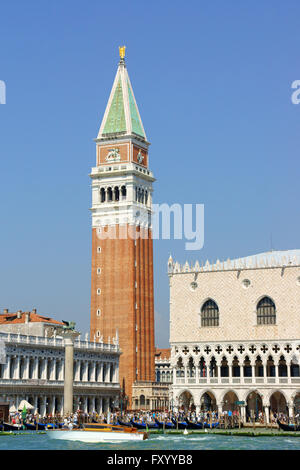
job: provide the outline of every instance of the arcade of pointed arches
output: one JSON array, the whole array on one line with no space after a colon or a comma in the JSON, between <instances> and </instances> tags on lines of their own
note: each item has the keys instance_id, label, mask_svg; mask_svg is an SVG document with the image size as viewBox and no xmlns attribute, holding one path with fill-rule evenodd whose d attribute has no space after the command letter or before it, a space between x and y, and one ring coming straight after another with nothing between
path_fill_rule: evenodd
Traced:
<instances>
[{"instance_id":1,"label":"arcade of pointed arches","mask_svg":"<svg viewBox=\"0 0 300 470\"><path fill-rule=\"evenodd\" d=\"M300 414L300 390L292 393L282 390L272 390L268 391L259 389L247 390L242 390L226 389L220 390L204 389L200 391L192 391L187 388L177 393L174 404L181 411L194 411L198 412L216 411L220 412L229 411L240 411L242 416L247 420L263 411L269 419L270 413L283 413L290 416Z\"/></svg>"}]
</instances>

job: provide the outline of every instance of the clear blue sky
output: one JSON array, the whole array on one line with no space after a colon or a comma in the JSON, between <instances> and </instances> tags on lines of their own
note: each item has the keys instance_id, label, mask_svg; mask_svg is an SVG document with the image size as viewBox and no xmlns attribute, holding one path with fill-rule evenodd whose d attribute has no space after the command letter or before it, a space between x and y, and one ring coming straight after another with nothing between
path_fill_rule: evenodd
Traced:
<instances>
[{"instance_id":1,"label":"clear blue sky","mask_svg":"<svg viewBox=\"0 0 300 470\"><path fill-rule=\"evenodd\" d=\"M90 170L95 164L95 147L94 143L117 68L119 45L126 44L127 66L146 132L150 143L150 165L156 177L154 203L205 203L205 246L200 252L185 252L184 241L156 241L154 246L155 262L155 305L157 324L156 344L161 347L168 346L169 290L166 270L169 253L179 262L245 256L270 249L270 234L275 249L299 249L299 150L300 106L291 103L291 83L300 78L299 52L300 4L298 0L278 1L196 0L134 1L56 0L18 1L1 2L1 56L0 80L4 80L7 88L7 105L0 105L0 172L1 236L0 307L13 310L37 308L39 312L64 320L74 320L83 333L89 331L90 311L91 207Z\"/></svg>"}]
</instances>

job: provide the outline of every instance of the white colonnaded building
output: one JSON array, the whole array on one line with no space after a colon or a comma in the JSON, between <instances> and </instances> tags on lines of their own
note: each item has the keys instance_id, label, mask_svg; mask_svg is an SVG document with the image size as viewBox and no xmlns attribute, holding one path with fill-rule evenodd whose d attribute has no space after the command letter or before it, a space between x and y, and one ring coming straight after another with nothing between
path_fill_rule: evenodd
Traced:
<instances>
[{"instance_id":1,"label":"white colonnaded building","mask_svg":"<svg viewBox=\"0 0 300 470\"><path fill-rule=\"evenodd\" d=\"M170 257L168 263L168 271L170 286L170 336L171 356L170 365L173 371L173 382L170 394L170 401L172 408L178 409L182 408L200 410L236 411L238 408L244 421L263 412L267 423L270 418L270 412L282 412L292 417L300 412L300 376L299 372L300 356L300 250L288 250L286 251L273 251L238 259L201 264L197 261L193 266L188 264L181 265Z\"/></svg>"},{"instance_id":2,"label":"white colonnaded building","mask_svg":"<svg viewBox=\"0 0 300 470\"><path fill-rule=\"evenodd\" d=\"M66 323L37 313L35 309L29 312L21 312L11 313L6 309L0 316L0 402L9 404L10 409L17 409L22 400L28 401L33 407L33 412L38 412L41 416L58 414L63 415L64 411L65 346L63 337L56 334ZM120 395L119 374L119 358L121 353L118 341L118 335L109 343L105 343L99 338L89 341L87 335L83 340L79 335L74 342L73 399L74 411L80 409L86 413L100 413L110 411L117 407Z\"/></svg>"}]
</instances>

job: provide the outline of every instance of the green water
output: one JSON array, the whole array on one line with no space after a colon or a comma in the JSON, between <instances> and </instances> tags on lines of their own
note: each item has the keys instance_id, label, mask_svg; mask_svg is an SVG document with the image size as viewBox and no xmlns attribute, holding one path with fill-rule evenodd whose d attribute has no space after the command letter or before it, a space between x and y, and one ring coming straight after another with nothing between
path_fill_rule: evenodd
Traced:
<instances>
[{"instance_id":1,"label":"green water","mask_svg":"<svg viewBox=\"0 0 300 470\"><path fill-rule=\"evenodd\" d=\"M92 443L73 442L69 441L51 439L47 434L37 434L29 431L21 435L0 436L0 450L100 450L102 449L115 451L120 450L226 450L300 450L300 437L288 437L284 436L264 437L222 436L213 434L201 435L191 434L187 436L181 435L150 435L149 439L145 441L137 442Z\"/></svg>"}]
</instances>

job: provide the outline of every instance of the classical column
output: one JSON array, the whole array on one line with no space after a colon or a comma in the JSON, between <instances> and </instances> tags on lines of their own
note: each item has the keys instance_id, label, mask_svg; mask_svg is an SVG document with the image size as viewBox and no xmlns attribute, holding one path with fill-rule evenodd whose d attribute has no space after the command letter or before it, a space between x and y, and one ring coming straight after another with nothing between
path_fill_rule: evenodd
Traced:
<instances>
[{"instance_id":1,"label":"classical column","mask_svg":"<svg viewBox=\"0 0 300 470\"><path fill-rule=\"evenodd\" d=\"M199 383L199 365L196 364L195 367L195 377L196 383Z\"/></svg>"},{"instance_id":2,"label":"classical column","mask_svg":"<svg viewBox=\"0 0 300 470\"><path fill-rule=\"evenodd\" d=\"M64 337L65 355L64 381L64 415L73 413L73 371L74 349L74 342L72 334L65 333Z\"/></svg>"},{"instance_id":3,"label":"classical column","mask_svg":"<svg viewBox=\"0 0 300 470\"><path fill-rule=\"evenodd\" d=\"M33 404L34 408L33 412L35 413L36 409L37 410L38 404L38 397L36 394L34 397L34 402ZM39 410L38 410L39 413L41 411Z\"/></svg>"},{"instance_id":4,"label":"classical column","mask_svg":"<svg viewBox=\"0 0 300 470\"><path fill-rule=\"evenodd\" d=\"M95 365L96 367L95 361L92 361L91 363L91 367L90 380L91 382L95 382L95 374L96 370L94 369L96 369Z\"/></svg>"},{"instance_id":5,"label":"classical column","mask_svg":"<svg viewBox=\"0 0 300 470\"><path fill-rule=\"evenodd\" d=\"M50 397L49 410L52 416L54 416L55 412L55 396L52 396Z\"/></svg>"},{"instance_id":6,"label":"classical column","mask_svg":"<svg viewBox=\"0 0 300 470\"><path fill-rule=\"evenodd\" d=\"M35 357L34 359L33 374L33 379L38 379L38 369L39 357Z\"/></svg>"},{"instance_id":7,"label":"classical column","mask_svg":"<svg viewBox=\"0 0 300 470\"><path fill-rule=\"evenodd\" d=\"M29 371L30 361L30 357L28 356L25 357L25 362L24 375L24 379L29 379Z\"/></svg>"},{"instance_id":8,"label":"classical column","mask_svg":"<svg viewBox=\"0 0 300 470\"><path fill-rule=\"evenodd\" d=\"M47 378L47 365L48 363L47 358L43 358L42 363L42 368L41 379L46 380Z\"/></svg>"},{"instance_id":9,"label":"classical column","mask_svg":"<svg viewBox=\"0 0 300 470\"><path fill-rule=\"evenodd\" d=\"M244 422L245 424L246 420L246 405L241 405L240 408L242 422Z\"/></svg>"},{"instance_id":10,"label":"classical column","mask_svg":"<svg viewBox=\"0 0 300 470\"><path fill-rule=\"evenodd\" d=\"M83 403L83 409L84 413L88 413L88 399L85 395Z\"/></svg>"},{"instance_id":11,"label":"classical column","mask_svg":"<svg viewBox=\"0 0 300 470\"><path fill-rule=\"evenodd\" d=\"M229 382L232 382L232 362L230 363L228 363L229 377Z\"/></svg>"},{"instance_id":12,"label":"classical column","mask_svg":"<svg viewBox=\"0 0 300 470\"><path fill-rule=\"evenodd\" d=\"M90 410L93 414L95 411L95 397L91 397L91 410Z\"/></svg>"},{"instance_id":13,"label":"classical column","mask_svg":"<svg viewBox=\"0 0 300 470\"><path fill-rule=\"evenodd\" d=\"M4 375L3 378L6 379L10 379L10 374L11 360L11 356L8 355L7 357L7 361L5 365L4 371Z\"/></svg>"},{"instance_id":14,"label":"classical column","mask_svg":"<svg viewBox=\"0 0 300 470\"><path fill-rule=\"evenodd\" d=\"M80 381L80 360L76 360L75 365L75 371L74 380L76 381Z\"/></svg>"},{"instance_id":15,"label":"classical column","mask_svg":"<svg viewBox=\"0 0 300 470\"><path fill-rule=\"evenodd\" d=\"M294 408L293 403L289 402L286 404L288 405L289 415L289 419L292 420L294 416Z\"/></svg>"},{"instance_id":16,"label":"classical column","mask_svg":"<svg viewBox=\"0 0 300 470\"><path fill-rule=\"evenodd\" d=\"M288 383L292 382L291 381L291 362L288 362L286 363L287 367L287 373Z\"/></svg>"},{"instance_id":17,"label":"classical column","mask_svg":"<svg viewBox=\"0 0 300 470\"><path fill-rule=\"evenodd\" d=\"M279 372L278 367L279 369L279 365L278 360L276 364L275 365L275 361L274 359L274 363L275 377L275 381L277 382L279 376Z\"/></svg>"},{"instance_id":18,"label":"classical column","mask_svg":"<svg viewBox=\"0 0 300 470\"><path fill-rule=\"evenodd\" d=\"M83 380L87 382L88 382L89 371L90 363L89 361L85 361L84 370L84 375Z\"/></svg>"},{"instance_id":19,"label":"classical column","mask_svg":"<svg viewBox=\"0 0 300 470\"><path fill-rule=\"evenodd\" d=\"M264 362L263 365L263 371L264 381L266 384L267 380L267 362Z\"/></svg>"},{"instance_id":20,"label":"classical column","mask_svg":"<svg viewBox=\"0 0 300 470\"><path fill-rule=\"evenodd\" d=\"M47 397L45 396L43 396L42 399L42 404L41 408L40 413L42 417L45 416L46 412L46 401Z\"/></svg>"},{"instance_id":21,"label":"classical column","mask_svg":"<svg viewBox=\"0 0 300 470\"><path fill-rule=\"evenodd\" d=\"M253 364L252 362L251 367L252 384L253 383L255 382L256 373L255 372L255 363Z\"/></svg>"},{"instance_id":22,"label":"classical column","mask_svg":"<svg viewBox=\"0 0 300 470\"><path fill-rule=\"evenodd\" d=\"M20 356L16 356L15 366L14 373L14 379L20 379Z\"/></svg>"}]
</instances>

